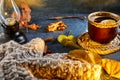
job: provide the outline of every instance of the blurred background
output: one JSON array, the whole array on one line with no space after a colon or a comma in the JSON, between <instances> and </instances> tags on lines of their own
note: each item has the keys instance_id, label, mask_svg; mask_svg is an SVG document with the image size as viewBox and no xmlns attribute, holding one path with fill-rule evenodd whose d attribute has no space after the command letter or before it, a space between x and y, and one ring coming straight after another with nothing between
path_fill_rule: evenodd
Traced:
<instances>
[{"instance_id":1,"label":"blurred background","mask_svg":"<svg viewBox=\"0 0 120 80\"><path fill-rule=\"evenodd\" d=\"M34 8L42 12L49 13L49 14L52 13L90 13L96 11L108 11L113 12L119 14L120 12L120 0L14 0L17 2L18 6L20 2L23 1L27 2L31 7L31 8L35 9Z\"/></svg>"}]
</instances>

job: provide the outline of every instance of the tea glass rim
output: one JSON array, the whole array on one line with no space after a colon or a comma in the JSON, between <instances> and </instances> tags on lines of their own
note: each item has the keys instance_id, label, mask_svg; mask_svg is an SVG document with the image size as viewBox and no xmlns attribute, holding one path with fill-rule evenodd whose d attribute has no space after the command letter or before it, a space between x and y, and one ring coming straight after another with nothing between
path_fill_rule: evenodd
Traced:
<instances>
[{"instance_id":1,"label":"tea glass rim","mask_svg":"<svg viewBox=\"0 0 120 80\"><path fill-rule=\"evenodd\" d=\"M104 27L104 26L112 26L112 27L118 27L119 25L118 22L120 20L120 16L114 13L111 12L106 12L106 11L98 11L98 12L93 12L88 15L88 22L90 22L91 24L96 25L96 27L99 27L99 28L109 28L109 27ZM112 24L112 23L111 24L101 24L101 23L94 22L94 20L91 20L91 17L93 17L93 16L100 16L103 15L103 14L106 15L107 17L110 17L116 20L117 22ZM103 27L102 27L103 26Z\"/></svg>"}]
</instances>

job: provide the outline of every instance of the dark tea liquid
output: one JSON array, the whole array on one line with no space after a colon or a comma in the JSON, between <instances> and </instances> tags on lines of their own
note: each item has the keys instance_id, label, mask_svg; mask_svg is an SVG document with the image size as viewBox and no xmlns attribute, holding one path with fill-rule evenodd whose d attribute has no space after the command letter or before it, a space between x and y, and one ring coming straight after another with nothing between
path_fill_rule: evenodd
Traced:
<instances>
[{"instance_id":1,"label":"dark tea liquid","mask_svg":"<svg viewBox=\"0 0 120 80\"><path fill-rule=\"evenodd\" d=\"M97 27L93 25L89 22L88 23L88 32L90 36L91 39L97 42L102 43L107 43L114 39L117 34L118 30L117 32L117 26L115 27L108 27L108 29L105 25L105 28L101 27ZM101 23L101 21L106 20L114 20L116 23L116 20L112 18L103 16L99 16L101 17L97 17L93 19L94 22Z\"/></svg>"}]
</instances>

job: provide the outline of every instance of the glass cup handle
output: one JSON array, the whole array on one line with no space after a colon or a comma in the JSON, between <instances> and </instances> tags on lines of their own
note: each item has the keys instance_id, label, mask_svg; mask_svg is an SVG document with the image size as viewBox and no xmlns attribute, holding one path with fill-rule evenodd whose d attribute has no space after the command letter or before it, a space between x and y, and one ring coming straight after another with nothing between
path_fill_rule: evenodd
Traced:
<instances>
[{"instance_id":1,"label":"glass cup handle","mask_svg":"<svg viewBox=\"0 0 120 80\"><path fill-rule=\"evenodd\" d=\"M118 34L120 34L120 19L117 21L117 24L118 24L119 28L118 28ZM120 17L119 17L120 18Z\"/></svg>"}]
</instances>

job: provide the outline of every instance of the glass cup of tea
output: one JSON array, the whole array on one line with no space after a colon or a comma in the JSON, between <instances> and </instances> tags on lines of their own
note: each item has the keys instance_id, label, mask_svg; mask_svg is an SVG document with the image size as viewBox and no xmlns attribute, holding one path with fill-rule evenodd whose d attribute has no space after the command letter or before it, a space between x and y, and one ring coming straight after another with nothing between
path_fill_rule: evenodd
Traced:
<instances>
[{"instance_id":1,"label":"glass cup of tea","mask_svg":"<svg viewBox=\"0 0 120 80\"><path fill-rule=\"evenodd\" d=\"M92 40L102 44L105 43L109 43L111 41L117 36L118 30L119 25L118 22L120 19L120 17L116 14L111 12L99 11L98 12L94 12L88 15L88 33L90 37Z\"/></svg>"}]
</instances>

